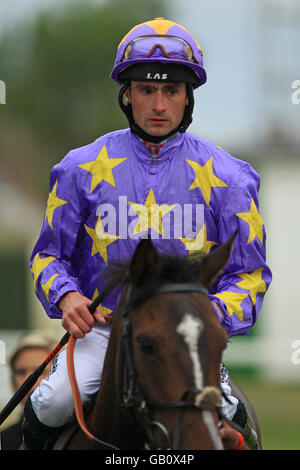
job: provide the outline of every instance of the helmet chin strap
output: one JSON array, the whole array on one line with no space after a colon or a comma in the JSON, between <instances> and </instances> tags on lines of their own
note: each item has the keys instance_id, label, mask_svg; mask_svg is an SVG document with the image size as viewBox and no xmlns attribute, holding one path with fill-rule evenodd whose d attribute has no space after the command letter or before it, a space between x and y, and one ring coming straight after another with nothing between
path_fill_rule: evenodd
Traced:
<instances>
[{"instance_id":1,"label":"helmet chin strap","mask_svg":"<svg viewBox=\"0 0 300 470\"><path fill-rule=\"evenodd\" d=\"M194 105L194 101L193 88L191 84L186 83L188 101L188 105L186 105L184 115L182 120L179 126L166 135L162 136L154 136L147 133L140 127L136 124L133 118L132 107L129 103L125 104L123 100L124 94L128 87L129 87L130 81L126 80L122 85L119 92L118 99L119 104L122 110L126 116L128 120L131 131L135 134L142 139L155 144L159 144L163 141L167 141L171 137L178 133L184 133L192 121L192 116Z\"/></svg>"}]
</instances>

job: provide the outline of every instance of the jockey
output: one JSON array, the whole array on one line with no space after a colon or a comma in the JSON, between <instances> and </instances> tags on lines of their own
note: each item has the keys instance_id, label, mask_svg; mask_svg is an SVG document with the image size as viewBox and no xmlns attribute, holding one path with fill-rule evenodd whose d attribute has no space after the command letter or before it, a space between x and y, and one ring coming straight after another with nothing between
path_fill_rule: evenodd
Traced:
<instances>
[{"instance_id":1,"label":"jockey","mask_svg":"<svg viewBox=\"0 0 300 470\"><path fill-rule=\"evenodd\" d=\"M132 255L138 240L146 231L159 251L184 255L199 251L205 254L223 244L237 228L238 233L230 262L218 280L210 288L210 297L218 317L229 336L248 334L256 320L266 291L271 281L271 273L266 263L264 222L259 212L259 176L249 164L233 157L218 146L185 132L192 121L194 90L206 82L202 50L198 43L184 27L161 17L136 26L124 37L119 46L111 76L120 86L119 103L129 122L129 128L109 133L86 146L70 151L62 161L53 167L50 177L50 191L42 230L31 256L30 265L36 293L49 317L61 319L63 327L78 339L75 348L75 369L83 403L87 404L100 387L103 364L111 328L109 316L113 314L118 300L114 294L109 295L92 317L87 307L103 287L99 274L111 260L122 260ZM62 351L55 360L50 374L31 395L25 406L24 438L28 448L41 448L47 435L75 419L73 399L67 371L66 351ZM243 426L248 422L238 399L231 394L229 378L226 369L222 365L221 386L231 402L224 400L223 412L231 420L242 416ZM180 206L183 214L180 220L191 218L191 227L179 227L171 216L174 206ZM154 220L149 215L152 206L158 209L158 219ZM188 212L193 205L196 210Z\"/></svg>"}]
</instances>

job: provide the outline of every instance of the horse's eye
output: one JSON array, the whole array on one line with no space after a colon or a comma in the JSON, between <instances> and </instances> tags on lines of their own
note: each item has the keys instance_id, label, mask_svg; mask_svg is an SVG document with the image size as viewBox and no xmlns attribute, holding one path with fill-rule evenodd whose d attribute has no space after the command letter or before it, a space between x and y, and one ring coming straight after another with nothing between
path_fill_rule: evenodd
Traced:
<instances>
[{"instance_id":1,"label":"horse's eye","mask_svg":"<svg viewBox=\"0 0 300 470\"><path fill-rule=\"evenodd\" d=\"M154 349L152 343L150 339L146 337L141 337L137 339L137 343L140 350L143 354L149 355L154 353Z\"/></svg>"}]
</instances>

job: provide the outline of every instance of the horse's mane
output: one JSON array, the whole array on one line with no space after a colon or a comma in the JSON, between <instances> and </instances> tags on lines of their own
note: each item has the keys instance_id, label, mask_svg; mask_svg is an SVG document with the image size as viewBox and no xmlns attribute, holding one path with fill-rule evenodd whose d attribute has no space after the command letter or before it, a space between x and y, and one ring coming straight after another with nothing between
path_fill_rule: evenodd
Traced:
<instances>
[{"instance_id":1,"label":"horse's mane","mask_svg":"<svg viewBox=\"0 0 300 470\"><path fill-rule=\"evenodd\" d=\"M198 253L187 256L174 256L158 253L158 259L154 269L149 274L146 281L139 286L139 291L138 298L145 299L153 295L162 283L186 283L194 281L199 278L203 266L202 261L203 256ZM124 262L111 262L101 275L106 279L106 284L104 291L110 292L116 288L122 290L130 285L132 280L131 271L131 259Z\"/></svg>"}]
</instances>

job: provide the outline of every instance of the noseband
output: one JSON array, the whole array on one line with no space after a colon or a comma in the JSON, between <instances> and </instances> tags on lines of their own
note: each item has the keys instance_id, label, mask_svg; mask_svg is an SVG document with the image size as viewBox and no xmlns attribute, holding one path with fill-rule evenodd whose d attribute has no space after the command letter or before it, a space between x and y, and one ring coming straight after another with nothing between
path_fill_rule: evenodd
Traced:
<instances>
[{"instance_id":1,"label":"noseband","mask_svg":"<svg viewBox=\"0 0 300 470\"><path fill-rule=\"evenodd\" d=\"M146 447L149 449L180 449L183 412L185 408L194 408L212 411L214 410L219 411L222 399L222 393L218 388L207 386L203 390L195 389L188 390L184 393L179 401L165 402L156 402L146 401L138 383L138 378L135 370L132 352L132 326L130 320L130 313L147 299L137 300L131 299L131 289L129 286L124 308L122 315L123 319L121 336L119 368L119 386L121 398L121 407L126 416L133 425L138 426L147 437ZM167 430L164 425L157 421L151 420L151 409L177 409L176 423L172 441ZM209 292L204 286L190 283L169 283L159 287L152 296L163 293L186 292L198 292L207 296ZM161 433L164 445L158 446L154 436L157 432ZM187 401L187 397L193 395L194 399Z\"/></svg>"}]
</instances>

